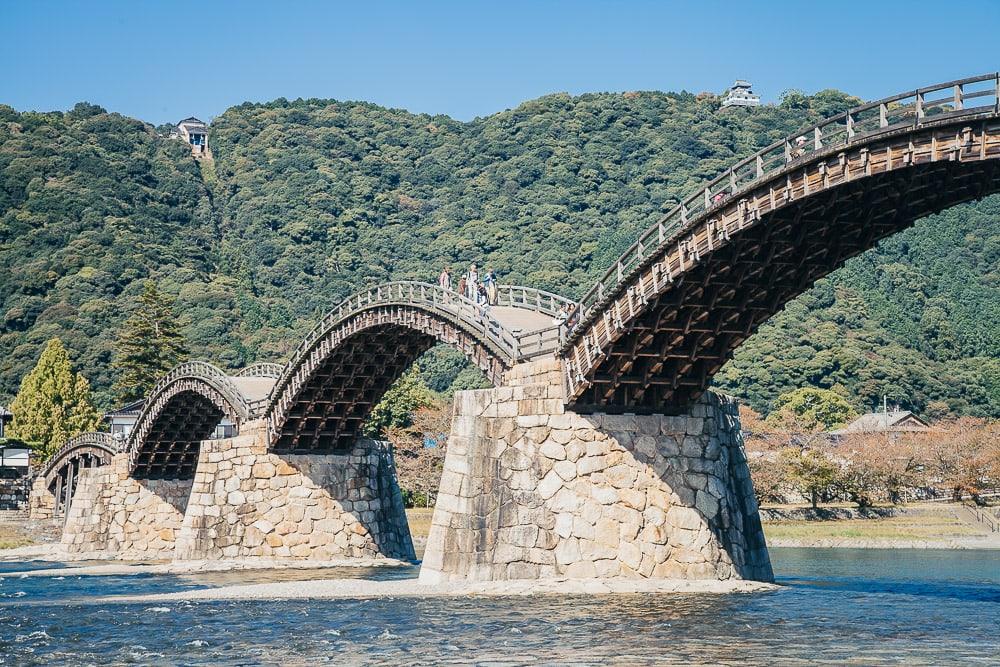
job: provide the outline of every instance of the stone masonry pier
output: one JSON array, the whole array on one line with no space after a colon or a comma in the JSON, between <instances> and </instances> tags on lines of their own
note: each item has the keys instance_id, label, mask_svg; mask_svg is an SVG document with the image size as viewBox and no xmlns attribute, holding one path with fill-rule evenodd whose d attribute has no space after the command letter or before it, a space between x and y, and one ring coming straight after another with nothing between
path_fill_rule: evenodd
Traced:
<instances>
[{"instance_id":1,"label":"stone masonry pier","mask_svg":"<svg viewBox=\"0 0 1000 667\"><path fill-rule=\"evenodd\" d=\"M72 558L195 559L248 558L326 560L357 557L415 558L390 451L379 443L361 439L350 452L336 455L279 455L268 452L264 423L250 422L237 437L202 442L194 480L142 480L129 477L127 454L116 454L111 465L84 471L72 503L63 536L63 545Z\"/></svg>"},{"instance_id":2,"label":"stone masonry pier","mask_svg":"<svg viewBox=\"0 0 1000 667\"><path fill-rule=\"evenodd\" d=\"M710 391L681 416L579 414L566 410L561 362L553 360L522 364L509 370L503 387L458 393L445 467L420 576L422 582L504 580L555 577L617 577L774 580L740 437L737 404L728 398Z\"/></svg>"}]
</instances>

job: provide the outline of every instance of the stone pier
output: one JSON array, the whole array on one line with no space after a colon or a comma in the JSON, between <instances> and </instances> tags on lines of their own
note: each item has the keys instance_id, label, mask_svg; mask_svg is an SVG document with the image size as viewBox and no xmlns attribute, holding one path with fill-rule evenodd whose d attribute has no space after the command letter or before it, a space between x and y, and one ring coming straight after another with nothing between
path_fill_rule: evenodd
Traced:
<instances>
[{"instance_id":1,"label":"stone pier","mask_svg":"<svg viewBox=\"0 0 1000 667\"><path fill-rule=\"evenodd\" d=\"M47 485L47 481L44 475L38 475L32 484L28 503L29 519L40 521L50 520L55 517L56 499L54 495L49 489Z\"/></svg>"},{"instance_id":2,"label":"stone pier","mask_svg":"<svg viewBox=\"0 0 1000 667\"><path fill-rule=\"evenodd\" d=\"M194 484L177 545L176 559L262 558L320 560L387 557L412 560L415 556L390 449L387 444L362 439L346 454L280 455L269 453L263 422L246 425L241 435L230 439L205 441L201 446Z\"/></svg>"},{"instance_id":3,"label":"stone pier","mask_svg":"<svg viewBox=\"0 0 1000 667\"><path fill-rule=\"evenodd\" d=\"M164 560L173 556L176 537L180 529L192 484L191 480L139 480L129 476L127 454L116 454L109 465L82 470L77 480L77 486L68 510L61 543L68 555L79 559L106 558L112 557L124 560Z\"/></svg>"},{"instance_id":4,"label":"stone pier","mask_svg":"<svg viewBox=\"0 0 1000 667\"><path fill-rule=\"evenodd\" d=\"M619 577L774 580L740 435L737 405L727 397L709 392L683 416L579 414L565 410L561 364L556 360L517 365L507 373L505 387L458 393L441 485L420 576L422 582L504 580L555 577Z\"/></svg>"},{"instance_id":5,"label":"stone pier","mask_svg":"<svg viewBox=\"0 0 1000 667\"><path fill-rule=\"evenodd\" d=\"M194 480L140 480L129 477L127 454L115 455L110 465L82 471L63 532L63 547L76 558L170 559L174 560L244 558L328 560L361 557L415 558L390 451L384 444L360 440L349 453L338 455L278 455L268 452L263 422L250 422L237 437L202 442Z\"/></svg>"}]
</instances>

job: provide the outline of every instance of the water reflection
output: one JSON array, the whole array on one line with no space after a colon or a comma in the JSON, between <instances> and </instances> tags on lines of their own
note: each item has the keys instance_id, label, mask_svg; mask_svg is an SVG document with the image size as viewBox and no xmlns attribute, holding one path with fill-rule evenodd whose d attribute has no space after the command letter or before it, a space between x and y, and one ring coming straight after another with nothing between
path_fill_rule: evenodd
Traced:
<instances>
[{"instance_id":1,"label":"water reflection","mask_svg":"<svg viewBox=\"0 0 1000 667\"><path fill-rule=\"evenodd\" d=\"M316 574L301 571L168 576L19 579L4 573L0 591L26 590L25 596L0 602L0 652L8 664L98 663L105 664L300 664L473 663L506 665L559 663L596 664L793 664L992 663L999 654L1000 561L996 552L863 551L774 549L773 560L784 589L757 595L640 595L492 598L194 602L139 605L82 604L77 602L129 588L128 592L154 591L231 583L231 577L297 578ZM376 569L365 576L413 576L413 572ZM327 571L324 576L354 576L358 571Z\"/></svg>"}]
</instances>

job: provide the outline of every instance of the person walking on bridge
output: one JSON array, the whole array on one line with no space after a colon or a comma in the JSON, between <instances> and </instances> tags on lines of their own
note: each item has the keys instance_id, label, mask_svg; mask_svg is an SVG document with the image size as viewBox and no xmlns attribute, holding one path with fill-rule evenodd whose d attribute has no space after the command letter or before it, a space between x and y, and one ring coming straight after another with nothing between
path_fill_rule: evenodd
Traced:
<instances>
[{"instance_id":1,"label":"person walking on bridge","mask_svg":"<svg viewBox=\"0 0 1000 667\"><path fill-rule=\"evenodd\" d=\"M445 267L440 274L438 279L438 283L440 287L446 290L451 290L451 275L449 267Z\"/></svg>"}]
</instances>

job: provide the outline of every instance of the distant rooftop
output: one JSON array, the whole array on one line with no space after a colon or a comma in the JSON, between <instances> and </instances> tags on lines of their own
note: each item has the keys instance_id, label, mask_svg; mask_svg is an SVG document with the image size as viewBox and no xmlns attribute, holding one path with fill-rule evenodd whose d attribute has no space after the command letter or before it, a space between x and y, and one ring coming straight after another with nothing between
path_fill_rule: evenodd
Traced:
<instances>
[{"instance_id":1,"label":"distant rooftop","mask_svg":"<svg viewBox=\"0 0 1000 667\"><path fill-rule=\"evenodd\" d=\"M146 399L141 399L114 409L105 414L106 419L114 417L129 416L138 416L142 410Z\"/></svg>"},{"instance_id":2,"label":"distant rooftop","mask_svg":"<svg viewBox=\"0 0 1000 667\"><path fill-rule=\"evenodd\" d=\"M839 435L855 433L890 432L918 432L930 430L928 424L909 411L896 410L896 411L869 413L861 416L843 428L832 432L832 434Z\"/></svg>"}]
</instances>

